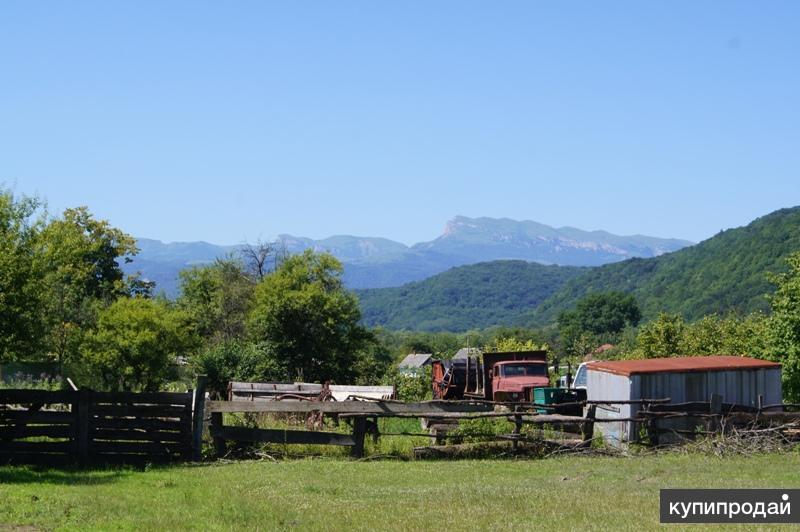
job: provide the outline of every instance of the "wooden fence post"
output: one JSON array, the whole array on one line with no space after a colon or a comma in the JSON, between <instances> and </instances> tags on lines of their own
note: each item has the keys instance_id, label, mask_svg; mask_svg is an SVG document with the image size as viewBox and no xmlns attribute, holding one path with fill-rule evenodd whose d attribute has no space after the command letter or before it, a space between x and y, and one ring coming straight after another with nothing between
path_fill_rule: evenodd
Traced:
<instances>
[{"instance_id":1,"label":"wooden fence post","mask_svg":"<svg viewBox=\"0 0 800 532\"><path fill-rule=\"evenodd\" d=\"M710 423L704 428L708 431L718 431L722 426L722 421L721 417L722 411L722 403L723 397L719 394L712 394L709 407L709 413L717 416L710 419Z\"/></svg>"},{"instance_id":2,"label":"wooden fence post","mask_svg":"<svg viewBox=\"0 0 800 532\"><path fill-rule=\"evenodd\" d=\"M518 445L518 440L521 434L522 430L522 419L519 406L515 406L514 411L515 411L514 420L514 425L513 433L515 437L512 441L512 448L517 451Z\"/></svg>"},{"instance_id":3,"label":"wooden fence post","mask_svg":"<svg viewBox=\"0 0 800 532\"><path fill-rule=\"evenodd\" d=\"M223 413L219 412L212 412L210 418L210 429L212 436L213 444L215 451L216 458L221 458L225 456L226 452L226 441L224 437L222 437L223 421Z\"/></svg>"},{"instance_id":4,"label":"wooden fence post","mask_svg":"<svg viewBox=\"0 0 800 532\"><path fill-rule=\"evenodd\" d=\"M658 424L658 416L654 415L650 415L647 421L647 437L649 445L656 448L660 443L659 440L660 434ZM643 411L647 413L652 413L651 407L651 403L643 403Z\"/></svg>"},{"instance_id":5,"label":"wooden fence post","mask_svg":"<svg viewBox=\"0 0 800 532\"><path fill-rule=\"evenodd\" d=\"M86 465L89 461L90 429L90 413L92 396L90 390L86 389L81 389L78 393L78 409L76 422L77 424L77 442L78 460L81 465Z\"/></svg>"},{"instance_id":6,"label":"wooden fence post","mask_svg":"<svg viewBox=\"0 0 800 532\"><path fill-rule=\"evenodd\" d=\"M594 420L596 415L596 411L597 405L593 404L588 406L586 415L585 420L582 427L583 437L583 441L590 441L593 439L594 425Z\"/></svg>"},{"instance_id":7,"label":"wooden fence post","mask_svg":"<svg viewBox=\"0 0 800 532\"><path fill-rule=\"evenodd\" d=\"M202 460L202 437L204 425L204 416L205 394L207 379L207 375L198 375L194 392L193 409L193 428L192 451L192 457L193 461L198 462Z\"/></svg>"},{"instance_id":8,"label":"wooden fence post","mask_svg":"<svg viewBox=\"0 0 800 532\"><path fill-rule=\"evenodd\" d=\"M356 458L360 458L363 457L364 451L364 445L366 429L366 418L362 416L353 417L353 435L354 445L351 452L352 456Z\"/></svg>"}]
</instances>

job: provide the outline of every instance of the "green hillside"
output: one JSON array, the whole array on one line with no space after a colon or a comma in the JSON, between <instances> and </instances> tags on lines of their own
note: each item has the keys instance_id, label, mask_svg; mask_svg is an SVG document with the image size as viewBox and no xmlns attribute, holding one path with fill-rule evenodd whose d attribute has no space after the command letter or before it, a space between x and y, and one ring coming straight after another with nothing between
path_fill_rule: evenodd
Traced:
<instances>
[{"instance_id":1,"label":"green hillside","mask_svg":"<svg viewBox=\"0 0 800 532\"><path fill-rule=\"evenodd\" d=\"M462 331L499 325L509 325L517 323L565 283L584 272L586 268L550 266L516 260L488 262L454 268L423 281L410 283L400 287L362 290L357 291L361 304L364 322L371 326L381 326L391 329L402 329L432 331Z\"/></svg>"},{"instance_id":2,"label":"green hillside","mask_svg":"<svg viewBox=\"0 0 800 532\"><path fill-rule=\"evenodd\" d=\"M764 295L771 287L766 277L767 272L783 271L786 267L784 260L789 253L800 250L800 206L780 210L755 220L747 226L726 230L699 244L657 257L645 259L632 259L591 269L568 282L531 314L531 322L538 324L552 323L561 311L572 307L580 299L591 292L616 290L633 293L640 304L645 320L653 318L660 310L679 313L691 321L707 314L733 311L746 312L768 309L768 304Z\"/></svg>"}]
</instances>

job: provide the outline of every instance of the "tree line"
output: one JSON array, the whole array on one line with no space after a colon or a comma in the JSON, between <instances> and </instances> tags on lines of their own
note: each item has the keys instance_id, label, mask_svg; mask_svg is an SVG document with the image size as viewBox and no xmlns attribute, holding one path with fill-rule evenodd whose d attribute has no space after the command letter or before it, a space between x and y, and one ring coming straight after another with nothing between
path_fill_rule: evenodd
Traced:
<instances>
[{"instance_id":1,"label":"tree line","mask_svg":"<svg viewBox=\"0 0 800 532\"><path fill-rule=\"evenodd\" d=\"M184 374L207 373L212 389L221 394L229 381L300 380L363 384L397 383L396 363L407 353L430 353L447 359L461 347L548 348L553 356L578 362L589 353L598 358L643 358L713 354L738 354L765 358L783 363L785 397L800 401L800 253L789 257L785 271L768 277L775 290L766 296L770 306L767 313L708 315L690 323L678 314L661 313L654 320L641 324L642 312L633 294L616 291L591 293L560 314L555 325L540 327L497 327L460 333L397 331L365 327L357 296L343 286L341 263L329 254L309 251L291 256L274 244L259 242L212 263L187 269L180 274L180 294L174 301L157 294L157 287L139 276L126 276L119 265L136 257L135 239L81 207L51 217L40 200L0 190L0 364L15 361L55 363L82 386L111 390L160 390ZM596 351L603 343L612 346L601 352Z\"/></svg>"},{"instance_id":2,"label":"tree line","mask_svg":"<svg viewBox=\"0 0 800 532\"><path fill-rule=\"evenodd\" d=\"M358 298L342 284L342 264L330 254L309 251L291 256L275 244L259 242L209 264L190 268L180 273L180 294L174 301L158 294L156 285L137 275L125 276L120 265L136 259L135 238L95 217L85 207L68 209L58 216L50 216L38 198L16 197L9 191L0 192L0 362L50 362L81 386L105 390L158 390L181 378L181 374L206 373L212 390L222 394L230 380L263 381L305 381L373 384L400 379L393 367L408 352L430 352L443 357L452 356L461 346L497 343L498 339L541 340L535 332L498 329L463 334L394 332L363 326Z\"/></svg>"},{"instance_id":3,"label":"tree line","mask_svg":"<svg viewBox=\"0 0 800 532\"><path fill-rule=\"evenodd\" d=\"M591 294L578 302L574 309L562 312L558 318L559 350L577 361L588 355L599 358L640 359L681 356L728 355L750 356L774 361L783 364L783 397L792 402L800 402L800 251L787 257L787 269L780 273L769 273L764 276L774 287L773 292L763 295L769 304L768 312L758 311L742 315L730 313L724 315L710 314L689 322L681 314L662 312L654 319L639 326L641 312L633 295L621 292L607 292ZM605 343L612 347L599 353L597 348Z\"/></svg>"}]
</instances>

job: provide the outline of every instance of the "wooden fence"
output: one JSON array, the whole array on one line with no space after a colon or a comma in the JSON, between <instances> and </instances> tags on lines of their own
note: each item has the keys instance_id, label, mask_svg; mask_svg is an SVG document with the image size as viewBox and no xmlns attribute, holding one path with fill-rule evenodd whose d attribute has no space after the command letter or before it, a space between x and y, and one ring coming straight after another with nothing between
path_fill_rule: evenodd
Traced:
<instances>
[{"instance_id":1,"label":"wooden fence","mask_svg":"<svg viewBox=\"0 0 800 532\"><path fill-rule=\"evenodd\" d=\"M510 410L496 411L497 403L486 401L431 401L412 403L384 400L328 402L294 400L261 402L241 402L211 401L204 406L211 414L210 430L218 457L226 453L227 441L260 442L283 444L320 444L350 446L353 457L363 456L365 435L371 429L378 438L376 419L381 417L424 418L434 427L441 423L452 423L460 420L480 418L503 418L515 424L512 434L495 436L500 440L522 441L526 438L521 428L526 425L557 428L576 435L572 440L575 445L587 445L595 436L595 425L634 422L645 428L651 445L659 445L660 434L682 432L669 424L676 418L713 420L709 430L719 430L722 417L731 423L742 424L800 423L800 413L783 411L798 405L772 405L756 408L724 404L717 395L712 401L687 404L670 404L670 398L633 400L585 401L574 404L585 407L585 416L571 416L552 413L543 415L535 410L556 410L557 406L534 405L529 403L503 404ZM263 429L225 426L223 413L243 413L329 415L352 421L352 432L348 434L308 430ZM598 405L640 404L642 408L634 418L600 418L596 416ZM429 435L439 441L441 437L432 431ZM409 436L421 436L424 434L401 434Z\"/></svg>"},{"instance_id":2,"label":"wooden fence","mask_svg":"<svg viewBox=\"0 0 800 532\"><path fill-rule=\"evenodd\" d=\"M199 456L199 448L193 443L193 393L149 393L74 391L0 390L0 462L7 463L52 464L87 464L164 462L186 460Z\"/></svg>"},{"instance_id":3,"label":"wooden fence","mask_svg":"<svg viewBox=\"0 0 800 532\"><path fill-rule=\"evenodd\" d=\"M640 422L647 430L651 442L658 445L660 433L681 433L676 427L663 425L676 418L707 419L715 422L711 429L719 427L721 417L731 422L750 423L754 421L790 423L796 425L800 420L800 413L787 411L799 405L772 405L753 408L724 404L718 395L709 402L685 404L669 404L670 399L648 399L633 401L586 401L574 404L586 407L586 416L574 416L536 413L542 408L551 412L558 407L522 403L504 404L508 411L496 411L497 403L481 400L406 402L390 400L313 401L309 400L233 401L205 401L205 378L200 376L194 393L149 393L74 391L0 390L0 463L67 464L142 463L200 460L205 413L210 414L210 432L217 456L225 455L228 441L288 444L324 444L350 447L352 456L363 456L365 435L369 432L378 438L377 419L382 417L423 418L435 425L477 418L504 418L514 423L514 433L498 437L515 443L526 438L521 430L524 425L559 427L579 435L577 445L592 440L595 423ZM321 422L307 427L321 427L322 416L336 416L351 423L351 433L304 430L265 429L224 425L225 413L300 414ZM621 404L640 403L643 408L632 418L596 418L597 404ZM417 437L422 434L400 434Z\"/></svg>"},{"instance_id":4,"label":"wooden fence","mask_svg":"<svg viewBox=\"0 0 800 532\"><path fill-rule=\"evenodd\" d=\"M351 448L351 454L355 457L362 457L364 449L364 440L371 420L380 417L403 417L436 418L465 415L471 412L492 414L493 405L484 401L435 401L412 403L390 400L308 401L287 400L281 401L246 402L232 401L210 401L204 405L210 416L210 431L217 456L225 456L228 440L252 443L258 442L284 444L317 444L346 446ZM309 430L292 430L247 428L224 425L224 413L246 413L335 415L352 420L352 434Z\"/></svg>"}]
</instances>

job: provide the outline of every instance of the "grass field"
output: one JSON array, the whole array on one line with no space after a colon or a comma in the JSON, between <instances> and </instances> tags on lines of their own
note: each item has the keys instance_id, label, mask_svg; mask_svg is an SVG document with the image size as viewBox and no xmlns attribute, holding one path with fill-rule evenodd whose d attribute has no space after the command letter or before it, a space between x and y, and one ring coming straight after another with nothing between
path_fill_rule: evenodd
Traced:
<instances>
[{"instance_id":1,"label":"grass field","mask_svg":"<svg viewBox=\"0 0 800 532\"><path fill-rule=\"evenodd\" d=\"M800 453L729 458L671 454L625 458L574 457L540 460L360 462L326 458L272 462L243 462L157 468L141 471L126 469L86 471L39 470L25 467L0 467L0 530L31 529L175 530L180 529L342 530L353 529L439 530L506 529L637 529L658 527L658 489L665 487L749 487L800 488Z\"/></svg>"}]
</instances>

